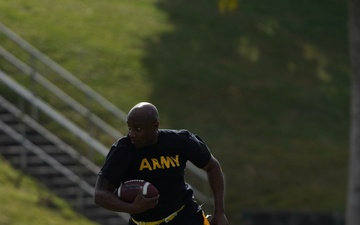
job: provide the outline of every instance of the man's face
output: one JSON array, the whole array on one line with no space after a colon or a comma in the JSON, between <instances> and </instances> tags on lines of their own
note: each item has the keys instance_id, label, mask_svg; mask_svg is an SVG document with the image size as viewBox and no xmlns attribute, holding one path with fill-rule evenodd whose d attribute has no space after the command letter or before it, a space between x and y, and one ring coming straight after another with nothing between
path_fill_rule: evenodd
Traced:
<instances>
[{"instance_id":1,"label":"man's face","mask_svg":"<svg viewBox=\"0 0 360 225\"><path fill-rule=\"evenodd\" d=\"M128 123L128 134L130 138L132 143L136 148L140 148L153 144L155 144L157 140L158 121L135 121L128 118L127 125Z\"/></svg>"}]
</instances>

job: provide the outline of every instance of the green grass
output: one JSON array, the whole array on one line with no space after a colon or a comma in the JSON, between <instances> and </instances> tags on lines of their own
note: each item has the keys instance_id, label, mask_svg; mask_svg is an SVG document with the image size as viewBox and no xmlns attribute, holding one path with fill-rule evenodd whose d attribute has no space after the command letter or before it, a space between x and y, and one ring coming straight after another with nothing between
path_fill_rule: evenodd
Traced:
<instances>
[{"instance_id":1,"label":"green grass","mask_svg":"<svg viewBox=\"0 0 360 225\"><path fill-rule=\"evenodd\" d=\"M0 213L0 224L5 225L59 225L63 224L74 225L94 225L94 223L88 220L81 215L74 213L72 209L66 203L55 196L48 190L34 181L34 180L19 172L10 166L7 162L0 158L0 169L1 173L0 178Z\"/></svg>"},{"instance_id":2,"label":"green grass","mask_svg":"<svg viewBox=\"0 0 360 225\"><path fill-rule=\"evenodd\" d=\"M226 198L228 217L233 224L240 224L242 211L247 209L321 211L344 211L346 188L349 122L349 70L347 50L347 23L346 2L333 0L329 1L239 1L240 9L234 14L218 14L215 1L163 0L140 1L112 0L104 2L64 0L58 3L42 0L13 0L0 2L0 21L17 32L35 46L76 75L126 112L138 101L150 101L158 106L161 115L161 125L166 128L188 128L205 139L214 154L222 163L227 179L227 189ZM6 67L5 62L0 61L0 67Z\"/></svg>"}]
</instances>

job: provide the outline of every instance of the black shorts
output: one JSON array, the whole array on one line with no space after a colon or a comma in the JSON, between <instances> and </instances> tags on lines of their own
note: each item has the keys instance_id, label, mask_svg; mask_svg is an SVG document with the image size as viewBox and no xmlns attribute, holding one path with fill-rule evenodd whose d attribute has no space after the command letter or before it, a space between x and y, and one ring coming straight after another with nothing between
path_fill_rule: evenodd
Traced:
<instances>
[{"instance_id":1,"label":"black shorts","mask_svg":"<svg viewBox=\"0 0 360 225\"><path fill-rule=\"evenodd\" d=\"M181 211L178 214L174 219L167 223L163 223L160 225L164 224L169 225L205 225L209 223L205 223L206 218L204 217L204 213L200 206L195 202L194 202L190 204L187 204L185 208ZM129 225L136 225L130 218Z\"/></svg>"}]
</instances>

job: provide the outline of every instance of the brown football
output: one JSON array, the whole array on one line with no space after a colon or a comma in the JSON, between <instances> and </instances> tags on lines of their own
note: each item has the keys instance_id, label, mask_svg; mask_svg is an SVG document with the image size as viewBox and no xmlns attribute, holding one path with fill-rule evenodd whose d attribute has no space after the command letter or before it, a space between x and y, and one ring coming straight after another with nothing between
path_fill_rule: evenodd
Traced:
<instances>
[{"instance_id":1,"label":"brown football","mask_svg":"<svg viewBox=\"0 0 360 225\"><path fill-rule=\"evenodd\" d=\"M148 182L144 180L130 180L121 184L117 191L117 194L120 199L126 202L131 203L134 201L138 194L140 188L143 187L142 192L143 196L149 198L154 197L158 195L158 191L156 187L149 182Z\"/></svg>"}]
</instances>

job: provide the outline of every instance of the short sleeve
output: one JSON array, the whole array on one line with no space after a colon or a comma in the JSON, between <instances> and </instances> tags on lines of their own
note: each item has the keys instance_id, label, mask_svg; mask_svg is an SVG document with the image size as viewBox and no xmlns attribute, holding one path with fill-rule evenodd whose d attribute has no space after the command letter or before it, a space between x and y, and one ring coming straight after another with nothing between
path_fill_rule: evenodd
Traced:
<instances>
[{"instance_id":1,"label":"short sleeve","mask_svg":"<svg viewBox=\"0 0 360 225\"><path fill-rule=\"evenodd\" d=\"M190 148L189 155L189 161L190 161L196 166L200 168L201 168L207 165L211 158L211 153L208 147L202 139L198 136L194 134L190 133L189 140L189 150Z\"/></svg>"},{"instance_id":2,"label":"short sleeve","mask_svg":"<svg viewBox=\"0 0 360 225\"><path fill-rule=\"evenodd\" d=\"M126 171L128 168L132 158L132 156L130 153L127 149L120 146L112 146L112 147L107 156L103 165L100 170L99 175L109 180L110 182L116 186L119 186L125 175Z\"/></svg>"}]
</instances>

